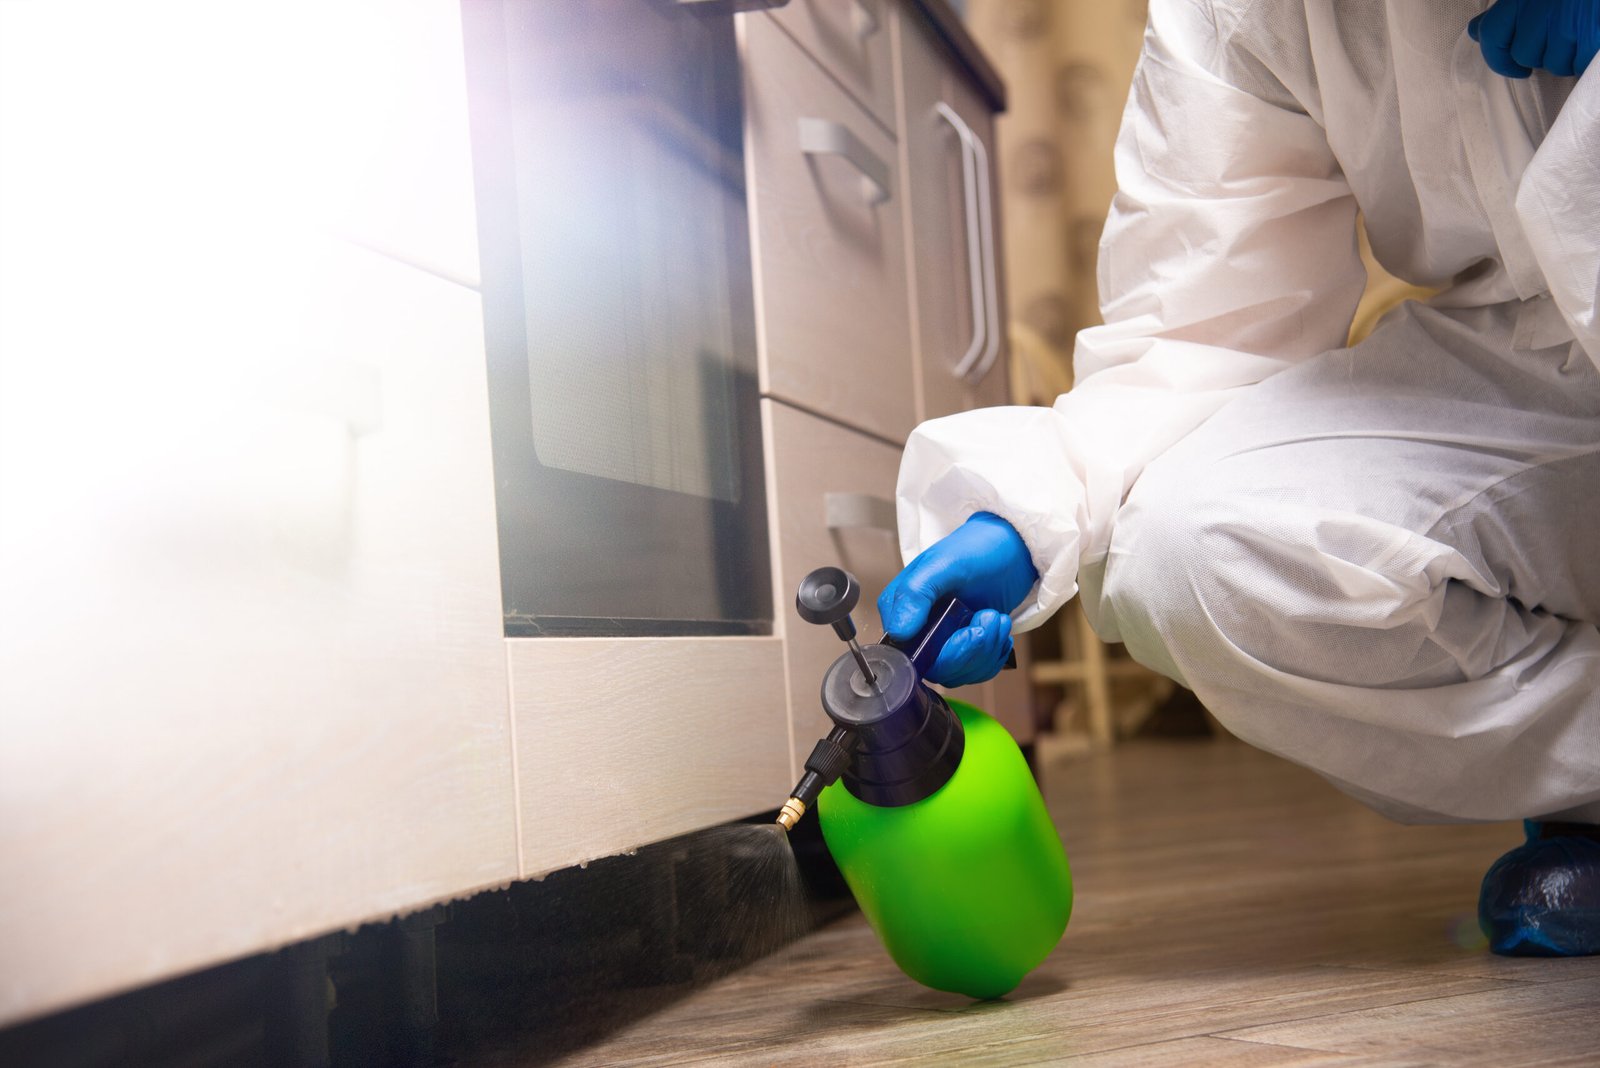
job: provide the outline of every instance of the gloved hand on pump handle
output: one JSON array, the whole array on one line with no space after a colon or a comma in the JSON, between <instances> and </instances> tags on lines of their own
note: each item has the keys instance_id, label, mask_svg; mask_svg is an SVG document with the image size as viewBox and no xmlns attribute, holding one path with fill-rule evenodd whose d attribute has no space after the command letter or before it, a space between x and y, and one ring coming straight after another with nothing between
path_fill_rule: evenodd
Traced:
<instances>
[{"instance_id":1,"label":"gloved hand on pump handle","mask_svg":"<svg viewBox=\"0 0 1600 1068\"><path fill-rule=\"evenodd\" d=\"M885 588L877 603L885 630L893 639L907 639L923 627L935 602L953 594L975 612L971 625L950 636L927 676L937 684L954 687L981 682L994 677L1003 667L1012 649L1010 612L1025 598L1038 577L1025 543L1009 523L991 513L979 512L970 517L962 526L920 554Z\"/></svg>"}]
</instances>

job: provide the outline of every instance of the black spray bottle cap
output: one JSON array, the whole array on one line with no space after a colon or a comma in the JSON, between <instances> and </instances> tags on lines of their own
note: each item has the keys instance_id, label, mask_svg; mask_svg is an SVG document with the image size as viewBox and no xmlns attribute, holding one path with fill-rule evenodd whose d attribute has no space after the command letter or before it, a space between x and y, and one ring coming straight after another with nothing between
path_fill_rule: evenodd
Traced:
<instances>
[{"instance_id":1,"label":"black spray bottle cap","mask_svg":"<svg viewBox=\"0 0 1600 1068\"><path fill-rule=\"evenodd\" d=\"M824 709L837 726L848 729L855 739L853 757L842 775L846 788L861 801L881 807L903 806L920 801L938 791L955 774L964 750L964 734L959 720L943 699L926 685L906 654L887 644L876 644L862 650L876 680L870 683L851 655L840 656L825 675L821 691Z\"/></svg>"}]
</instances>

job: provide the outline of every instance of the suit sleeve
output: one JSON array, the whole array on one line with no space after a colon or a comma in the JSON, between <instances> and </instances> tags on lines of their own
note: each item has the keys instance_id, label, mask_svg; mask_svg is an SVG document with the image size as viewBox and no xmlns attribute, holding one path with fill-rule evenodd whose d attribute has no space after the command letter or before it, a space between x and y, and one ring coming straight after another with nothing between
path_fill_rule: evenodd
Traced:
<instances>
[{"instance_id":1,"label":"suit sleeve","mask_svg":"<svg viewBox=\"0 0 1600 1068\"><path fill-rule=\"evenodd\" d=\"M1593 62L1575 87L1520 180L1516 200L1517 213L1552 297L1577 340L1594 363L1600 366L1600 323L1597 319L1597 305L1600 301L1600 146L1600 64Z\"/></svg>"},{"instance_id":2,"label":"suit sleeve","mask_svg":"<svg viewBox=\"0 0 1600 1068\"><path fill-rule=\"evenodd\" d=\"M1365 280L1355 241L1355 202L1319 124L1286 93L1262 93L1259 65L1230 79L1229 69L1241 69L1206 4L1173 0L1155 3L1115 150L1118 189L1100 247L1099 283L1104 324L1079 333L1075 355L1076 385L1049 408L988 408L930 421L913 432L902 461L898 488L901 549L907 561L982 509L1007 518L1026 540L1041 578L1015 616L1019 631L1036 627L1076 593L1080 567L1105 556L1120 504L1145 466L1241 391L1300 360L1342 345Z\"/></svg>"}]
</instances>

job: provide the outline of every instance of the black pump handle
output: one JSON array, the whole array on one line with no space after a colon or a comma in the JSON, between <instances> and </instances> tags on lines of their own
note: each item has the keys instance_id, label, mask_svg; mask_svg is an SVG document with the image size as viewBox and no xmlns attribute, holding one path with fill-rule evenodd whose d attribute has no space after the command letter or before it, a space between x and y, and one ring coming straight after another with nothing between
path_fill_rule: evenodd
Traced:
<instances>
[{"instance_id":1,"label":"black pump handle","mask_svg":"<svg viewBox=\"0 0 1600 1068\"><path fill-rule=\"evenodd\" d=\"M920 676L926 676L931 669L939 653L952 635L969 624L975 614L966 604L953 596L948 596L933 604L923 629L902 642L885 636L882 643L895 647L907 655ZM1008 653L1005 668L1016 668L1015 648Z\"/></svg>"},{"instance_id":2,"label":"black pump handle","mask_svg":"<svg viewBox=\"0 0 1600 1068\"><path fill-rule=\"evenodd\" d=\"M801 582L796 595L796 610L802 619L811 624L831 624L842 640L849 641L855 638L856 629L849 615L861 598L859 583L852 574L839 567L823 567L811 571Z\"/></svg>"}]
</instances>

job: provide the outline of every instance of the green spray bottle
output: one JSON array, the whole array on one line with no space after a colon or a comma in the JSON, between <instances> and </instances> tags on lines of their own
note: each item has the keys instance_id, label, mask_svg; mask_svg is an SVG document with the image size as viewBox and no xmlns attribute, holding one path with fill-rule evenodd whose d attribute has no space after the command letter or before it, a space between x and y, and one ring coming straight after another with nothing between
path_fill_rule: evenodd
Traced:
<instances>
[{"instance_id":1,"label":"green spray bottle","mask_svg":"<svg viewBox=\"0 0 1600 1068\"><path fill-rule=\"evenodd\" d=\"M809 623L831 625L850 648L829 667L822 684L822 704L835 726L806 760L806 771L777 818L789 830L815 801L824 840L869 922L901 970L925 986L982 999L1008 994L1053 949L1067 926L1073 898L1068 860L1027 763L1010 734L982 710L937 694L922 680L945 641L971 619L972 611L952 597L935 605L927 625L909 641L859 646L850 613L859 599L859 584L847 571L829 567L810 572L797 591L796 610Z\"/></svg>"}]
</instances>

